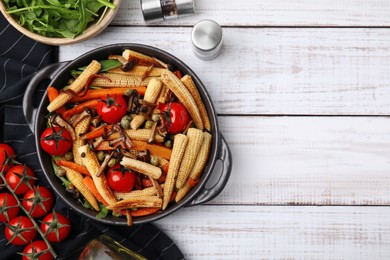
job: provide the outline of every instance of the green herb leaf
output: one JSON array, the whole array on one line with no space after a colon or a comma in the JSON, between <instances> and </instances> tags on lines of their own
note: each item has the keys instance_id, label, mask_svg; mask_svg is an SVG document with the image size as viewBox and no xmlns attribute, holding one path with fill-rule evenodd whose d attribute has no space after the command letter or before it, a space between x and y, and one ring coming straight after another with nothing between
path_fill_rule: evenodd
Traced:
<instances>
[{"instance_id":1,"label":"green herb leaf","mask_svg":"<svg viewBox=\"0 0 390 260\"><path fill-rule=\"evenodd\" d=\"M100 212L96 215L96 218L104 218L108 215L109 211L103 204L99 203L100 208Z\"/></svg>"}]
</instances>

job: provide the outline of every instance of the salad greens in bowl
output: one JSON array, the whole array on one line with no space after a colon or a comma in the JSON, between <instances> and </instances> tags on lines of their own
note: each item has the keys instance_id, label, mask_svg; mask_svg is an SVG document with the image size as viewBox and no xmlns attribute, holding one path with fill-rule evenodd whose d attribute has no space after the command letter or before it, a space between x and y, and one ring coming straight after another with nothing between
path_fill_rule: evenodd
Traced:
<instances>
[{"instance_id":1,"label":"salad greens in bowl","mask_svg":"<svg viewBox=\"0 0 390 260\"><path fill-rule=\"evenodd\" d=\"M9 22L13 26L22 33L35 40L50 45L62 45L75 43L83 41L95 36L103 30L111 22L119 8L120 0L38 0L34 1L12 0L0 0L0 10Z\"/></svg>"}]
</instances>

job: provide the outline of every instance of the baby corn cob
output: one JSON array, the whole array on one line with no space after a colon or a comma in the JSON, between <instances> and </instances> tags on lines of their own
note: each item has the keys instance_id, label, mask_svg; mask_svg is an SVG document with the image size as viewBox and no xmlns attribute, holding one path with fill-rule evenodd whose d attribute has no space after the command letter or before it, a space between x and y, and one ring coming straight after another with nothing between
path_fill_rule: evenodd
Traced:
<instances>
[{"instance_id":1,"label":"baby corn cob","mask_svg":"<svg viewBox=\"0 0 390 260\"><path fill-rule=\"evenodd\" d=\"M203 137L203 133L201 130L194 128L189 128L187 134L188 138L188 142L182 161L179 169L177 178L176 183L176 188L179 189L185 184L192 169L198 155L199 150L202 144Z\"/></svg>"},{"instance_id":2,"label":"baby corn cob","mask_svg":"<svg viewBox=\"0 0 390 260\"><path fill-rule=\"evenodd\" d=\"M190 93L184 85L171 71L167 70L162 73L161 78L162 80L168 87L177 97L181 103L185 106L193 120L197 128L203 131L204 126L203 125L202 119L198 108L195 102L195 101Z\"/></svg>"},{"instance_id":3,"label":"baby corn cob","mask_svg":"<svg viewBox=\"0 0 390 260\"><path fill-rule=\"evenodd\" d=\"M83 196L91 205L96 211L99 211L99 206L97 201L93 194L90 191L83 182L83 178L82 174L76 171L64 166L60 166L66 171L66 176L69 180L79 191Z\"/></svg>"},{"instance_id":4,"label":"baby corn cob","mask_svg":"<svg viewBox=\"0 0 390 260\"><path fill-rule=\"evenodd\" d=\"M197 88L194 82L191 77L192 76L186 75L185 76L181 78L181 80L190 93L194 99L196 104L199 109L200 114L205 128L206 130L211 131L211 126L207 111L202 100Z\"/></svg>"},{"instance_id":5,"label":"baby corn cob","mask_svg":"<svg viewBox=\"0 0 390 260\"><path fill-rule=\"evenodd\" d=\"M180 164L184 155L184 152L188 142L188 137L185 135L181 134L177 134L174 139L174 143L173 147L172 154L166 179L164 189L163 200L163 204L162 209L165 210L168 205L174 189L177 174L180 167Z\"/></svg>"},{"instance_id":6,"label":"baby corn cob","mask_svg":"<svg viewBox=\"0 0 390 260\"><path fill-rule=\"evenodd\" d=\"M93 180L97 189L105 201L110 205L114 204L116 201L116 199L113 193L109 187L107 183L106 177L103 173L98 177L97 178L97 174L99 171L100 165L97 158L95 153L94 152L90 150L88 145L84 145L78 149L78 151L85 165L90 173Z\"/></svg>"},{"instance_id":7,"label":"baby corn cob","mask_svg":"<svg viewBox=\"0 0 390 260\"><path fill-rule=\"evenodd\" d=\"M85 86L91 75L98 73L101 67L101 64L95 60L93 60L87 67L74 81L74 82L67 88L75 93L76 93L80 92ZM49 112L52 112L58 109L67 103L72 97L72 95L65 92L64 92L62 93L61 93L51 102L47 108Z\"/></svg>"},{"instance_id":8,"label":"baby corn cob","mask_svg":"<svg viewBox=\"0 0 390 260\"><path fill-rule=\"evenodd\" d=\"M188 180L184 185L183 187L179 189L175 198L175 201L178 202L181 200L198 181L201 174L205 166L209 156L212 138L211 134L207 133L208 132L203 132L203 139L201 147L194 165L191 172Z\"/></svg>"},{"instance_id":9,"label":"baby corn cob","mask_svg":"<svg viewBox=\"0 0 390 260\"><path fill-rule=\"evenodd\" d=\"M152 185L151 187L145 188L141 190L133 190L129 192L114 192L114 194L118 200L125 199L133 198L135 197L154 196L156 195L156 190ZM161 185L162 187L164 186L162 185Z\"/></svg>"},{"instance_id":10,"label":"baby corn cob","mask_svg":"<svg viewBox=\"0 0 390 260\"><path fill-rule=\"evenodd\" d=\"M122 165L125 167L135 171L139 172L148 176L154 179L159 179L162 173L162 172L160 168L150 164L134 159L126 157L123 157L120 163Z\"/></svg>"},{"instance_id":11,"label":"baby corn cob","mask_svg":"<svg viewBox=\"0 0 390 260\"><path fill-rule=\"evenodd\" d=\"M170 91L168 87L164 84L163 85L161 91L157 100L156 103L157 104L161 103L164 104L167 102L169 94L169 90Z\"/></svg>"},{"instance_id":12,"label":"baby corn cob","mask_svg":"<svg viewBox=\"0 0 390 260\"><path fill-rule=\"evenodd\" d=\"M91 121L91 116L88 116L78 123L75 128L76 138L77 136L76 140L73 141L72 149L74 162L80 165L84 165L81 157L78 151L78 150L81 146L85 145L86 142L87 141L82 139L79 137L87 131Z\"/></svg>"},{"instance_id":13,"label":"baby corn cob","mask_svg":"<svg viewBox=\"0 0 390 260\"><path fill-rule=\"evenodd\" d=\"M162 72L166 69L154 67L151 70L149 66L143 66L135 65L128 71L124 71L119 67L111 69L107 72L112 73L120 74L137 76L142 77L146 73L151 77L160 77Z\"/></svg>"},{"instance_id":14,"label":"baby corn cob","mask_svg":"<svg viewBox=\"0 0 390 260\"><path fill-rule=\"evenodd\" d=\"M132 50L126 49L122 54L123 57L128 61L133 61L138 65L149 66L153 65L156 67L160 67L161 69L161 64L151 57Z\"/></svg>"},{"instance_id":15,"label":"baby corn cob","mask_svg":"<svg viewBox=\"0 0 390 260\"><path fill-rule=\"evenodd\" d=\"M99 87L113 88L114 87L126 87L128 88L145 87L153 77L146 77L143 81L140 76L125 75L110 73L102 73L100 74L104 77L98 77L92 80L91 85Z\"/></svg>"},{"instance_id":16,"label":"baby corn cob","mask_svg":"<svg viewBox=\"0 0 390 260\"><path fill-rule=\"evenodd\" d=\"M156 78L152 78L149 82L143 99L148 102L151 103L155 103L157 99L162 87L162 81ZM130 127L135 130L139 128L144 122L145 121L145 117L144 116L140 114L141 115L136 115L133 119L130 124Z\"/></svg>"},{"instance_id":17,"label":"baby corn cob","mask_svg":"<svg viewBox=\"0 0 390 260\"><path fill-rule=\"evenodd\" d=\"M139 129L135 130L130 129L126 130L125 131L125 132L130 139L133 140L142 141L147 142L151 134L152 130L150 129ZM113 133L106 139L109 140L114 140L120 138L120 134L118 133ZM155 141L159 143L161 143L164 141L164 137L158 134L156 134L155 137Z\"/></svg>"},{"instance_id":18,"label":"baby corn cob","mask_svg":"<svg viewBox=\"0 0 390 260\"><path fill-rule=\"evenodd\" d=\"M158 207L160 208L162 204L162 199L157 197L158 196L145 196L143 197L136 197L123 200L117 202L112 205L108 206L107 208L111 210L117 210L135 208L154 207Z\"/></svg>"}]
</instances>

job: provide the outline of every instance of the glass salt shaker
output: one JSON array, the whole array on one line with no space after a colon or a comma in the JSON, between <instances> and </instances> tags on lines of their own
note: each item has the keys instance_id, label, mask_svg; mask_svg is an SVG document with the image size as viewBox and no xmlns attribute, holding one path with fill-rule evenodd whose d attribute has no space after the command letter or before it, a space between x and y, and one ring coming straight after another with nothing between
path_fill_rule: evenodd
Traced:
<instances>
[{"instance_id":1,"label":"glass salt shaker","mask_svg":"<svg viewBox=\"0 0 390 260\"><path fill-rule=\"evenodd\" d=\"M223 39L223 34L221 26L216 22L212 20L203 20L197 23L193 28L191 36L192 42L192 48L197 57L203 60L210 60L216 58L219 54L222 49Z\"/></svg>"},{"instance_id":2,"label":"glass salt shaker","mask_svg":"<svg viewBox=\"0 0 390 260\"><path fill-rule=\"evenodd\" d=\"M150 22L154 22L168 20L177 19L177 18L193 14L195 13L195 9L194 0L140 0L141 4L141 7L145 21Z\"/></svg>"}]
</instances>

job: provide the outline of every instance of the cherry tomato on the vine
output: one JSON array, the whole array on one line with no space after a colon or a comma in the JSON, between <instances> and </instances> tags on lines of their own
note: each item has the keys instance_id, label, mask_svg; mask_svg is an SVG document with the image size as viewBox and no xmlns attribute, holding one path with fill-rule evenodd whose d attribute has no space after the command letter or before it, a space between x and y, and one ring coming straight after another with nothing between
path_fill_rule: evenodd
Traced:
<instances>
[{"instance_id":1,"label":"cherry tomato on the vine","mask_svg":"<svg viewBox=\"0 0 390 260\"><path fill-rule=\"evenodd\" d=\"M163 106L162 111L164 112L166 119L166 125L168 132L169 133L173 134L181 132L185 130L190 121L190 117L186 109L181 103L176 102L172 102Z\"/></svg>"},{"instance_id":2,"label":"cherry tomato on the vine","mask_svg":"<svg viewBox=\"0 0 390 260\"><path fill-rule=\"evenodd\" d=\"M23 255L22 260L50 260L54 259L53 255L48 251L48 247L46 243L42 240L35 240L26 246L23 251L22 254Z\"/></svg>"},{"instance_id":3,"label":"cherry tomato on the vine","mask_svg":"<svg viewBox=\"0 0 390 260\"><path fill-rule=\"evenodd\" d=\"M12 162L6 162L8 158L15 156L15 152L13 148L7 144L1 143L0 144L0 173L3 169L4 166L4 172L8 171L9 167L11 167L13 166ZM8 163L5 165L3 164Z\"/></svg>"},{"instance_id":4,"label":"cherry tomato on the vine","mask_svg":"<svg viewBox=\"0 0 390 260\"><path fill-rule=\"evenodd\" d=\"M52 193L49 189L46 188L41 186L38 186L26 192L22 200L22 205L29 211L32 216L32 217L37 218L41 217L47 214L52 208L54 204L54 197Z\"/></svg>"},{"instance_id":5,"label":"cherry tomato on the vine","mask_svg":"<svg viewBox=\"0 0 390 260\"><path fill-rule=\"evenodd\" d=\"M118 164L114 166L110 168L109 168L107 176L107 181L110 188L115 191L120 192L130 192L134 187L136 179L136 176L135 172L131 171L130 170L125 168L121 168L119 164Z\"/></svg>"},{"instance_id":6,"label":"cherry tomato on the vine","mask_svg":"<svg viewBox=\"0 0 390 260\"><path fill-rule=\"evenodd\" d=\"M6 238L9 242L10 243L14 245L25 245L31 242L35 237L37 233L37 231L34 227L33 223L32 222L28 217L24 216L19 216L10 220L6 225L5 230L5 234Z\"/></svg>"},{"instance_id":7,"label":"cherry tomato on the vine","mask_svg":"<svg viewBox=\"0 0 390 260\"><path fill-rule=\"evenodd\" d=\"M45 235L49 242L58 242L62 241L67 238L70 232L71 226L71 224L69 220L64 216L59 213L53 211L53 212L48 214L42 221L42 223L40 227L42 231Z\"/></svg>"},{"instance_id":8,"label":"cherry tomato on the vine","mask_svg":"<svg viewBox=\"0 0 390 260\"><path fill-rule=\"evenodd\" d=\"M18 165L14 166L8 170L5 176L6 181L10 187L14 190L16 194L20 195L25 193L30 189L33 187L36 178L34 173L31 168L25 165Z\"/></svg>"},{"instance_id":9,"label":"cherry tomato on the vine","mask_svg":"<svg viewBox=\"0 0 390 260\"><path fill-rule=\"evenodd\" d=\"M45 129L41 136L40 140L40 144L43 150L51 155L64 155L71 148L72 144L72 139L70 133L64 128L60 128L62 127L54 126L56 127L52 127Z\"/></svg>"},{"instance_id":10,"label":"cherry tomato on the vine","mask_svg":"<svg viewBox=\"0 0 390 260\"><path fill-rule=\"evenodd\" d=\"M122 95L115 95L112 97L109 95L107 95L106 99L103 99L98 102L97 107L97 113L101 116L102 120L108 123L113 124L119 122L124 115L126 114L127 110L127 103Z\"/></svg>"},{"instance_id":11,"label":"cherry tomato on the vine","mask_svg":"<svg viewBox=\"0 0 390 260\"><path fill-rule=\"evenodd\" d=\"M19 212L19 208L18 203L14 196L11 193L7 192L4 192L0 193L0 223L3 222L10 221L8 220L12 219L17 216Z\"/></svg>"}]
</instances>

